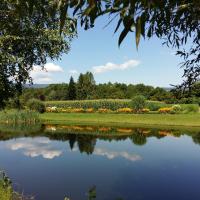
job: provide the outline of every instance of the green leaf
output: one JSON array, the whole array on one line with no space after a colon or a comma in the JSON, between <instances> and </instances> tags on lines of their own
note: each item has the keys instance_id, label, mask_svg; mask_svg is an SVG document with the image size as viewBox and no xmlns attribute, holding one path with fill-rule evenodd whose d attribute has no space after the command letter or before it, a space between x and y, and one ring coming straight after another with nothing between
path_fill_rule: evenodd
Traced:
<instances>
[{"instance_id":1,"label":"green leaf","mask_svg":"<svg viewBox=\"0 0 200 200\"><path fill-rule=\"evenodd\" d=\"M121 32L118 42L118 46L120 46L122 42L128 33L129 31L130 30L125 27L123 31Z\"/></svg>"},{"instance_id":2,"label":"green leaf","mask_svg":"<svg viewBox=\"0 0 200 200\"><path fill-rule=\"evenodd\" d=\"M140 41L141 29L141 19L139 16L136 21L136 30L135 34L137 35L135 35L136 41L136 46L138 50L138 46Z\"/></svg>"}]
</instances>

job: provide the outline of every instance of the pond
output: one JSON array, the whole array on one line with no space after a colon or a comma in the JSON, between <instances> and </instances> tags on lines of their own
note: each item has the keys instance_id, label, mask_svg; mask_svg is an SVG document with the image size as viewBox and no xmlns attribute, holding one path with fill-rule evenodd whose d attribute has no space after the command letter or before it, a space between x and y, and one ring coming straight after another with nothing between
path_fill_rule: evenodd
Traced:
<instances>
[{"instance_id":1,"label":"pond","mask_svg":"<svg viewBox=\"0 0 200 200\"><path fill-rule=\"evenodd\" d=\"M38 126L36 127L0 127L0 168L6 171L7 175L12 179L14 190L22 191L26 194L35 196L35 200L64 200L65 196L73 200L85 200L89 199L102 200L141 200L154 200L158 199L167 200L177 199L186 200L193 200L200 199L200 130L190 130L147 128L104 127L68 125L63 126L49 125Z\"/></svg>"}]
</instances>

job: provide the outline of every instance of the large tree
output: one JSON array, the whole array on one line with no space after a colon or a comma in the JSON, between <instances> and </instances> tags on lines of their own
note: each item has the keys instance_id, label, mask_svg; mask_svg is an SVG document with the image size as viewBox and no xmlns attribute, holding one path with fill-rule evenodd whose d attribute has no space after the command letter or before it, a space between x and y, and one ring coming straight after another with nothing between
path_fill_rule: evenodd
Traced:
<instances>
[{"instance_id":1,"label":"large tree","mask_svg":"<svg viewBox=\"0 0 200 200\"><path fill-rule=\"evenodd\" d=\"M74 35L74 31L71 27L69 21L64 24L62 35L59 31L59 27L60 17L56 8L48 1L35 0L34 3L30 1L1 0L0 3L0 71L0 92L1 96L0 101L0 107L3 107L7 99L17 93L20 94L22 91L22 86L28 81L32 81L29 75L34 65L39 65L43 67L48 58L51 59L58 59L62 53L68 52L70 47L70 42Z\"/></svg>"},{"instance_id":2,"label":"large tree","mask_svg":"<svg viewBox=\"0 0 200 200\"><path fill-rule=\"evenodd\" d=\"M84 74L80 73L77 83L77 98L80 99L90 99L92 98L95 87L95 82L93 74L91 72L87 72Z\"/></svg>"},{"instance_id":3,"label":"large tree","mask_svg":"<svg viewBox=\"0 0 200 200\"><path fill-rule=\"evenodd\" d=\"M67 96L69 100L75 100L76 98L76 85L72 76L71 75L68 88L68 92Z\"/></svg>"}]
</instances>

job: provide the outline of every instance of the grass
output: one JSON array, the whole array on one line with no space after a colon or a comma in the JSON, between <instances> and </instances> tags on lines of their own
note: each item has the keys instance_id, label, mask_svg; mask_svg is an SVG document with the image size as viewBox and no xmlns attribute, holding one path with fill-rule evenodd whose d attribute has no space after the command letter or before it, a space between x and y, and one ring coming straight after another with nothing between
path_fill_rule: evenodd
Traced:
<instances>
[{"instance_id":1,"label":"grass","mask_svg":"<svg viewBox=\"0 0 200 200\"><path fill-rule=\"evenodd\" d=\"M39 122L39 114L36 112L24 110L5 110L0 112L0 123L9 124L34 124L38 122Z\"/></svg>"},{"instance_id":2,"label":"grass","mask_svg":"<svg viewBox=\"0 0 200 200\"><path fill-rule=\"evenodd\" d=\"M115 125L115 124L120 126L141 125L149 125L170 126L175 126L196 127L200 127L200 113L186 114L132 114L114 114L86 113L45 113L40 115L41 119L46 123L57 124L73 123L82 124Z\"/></svg>"}]
</instances>

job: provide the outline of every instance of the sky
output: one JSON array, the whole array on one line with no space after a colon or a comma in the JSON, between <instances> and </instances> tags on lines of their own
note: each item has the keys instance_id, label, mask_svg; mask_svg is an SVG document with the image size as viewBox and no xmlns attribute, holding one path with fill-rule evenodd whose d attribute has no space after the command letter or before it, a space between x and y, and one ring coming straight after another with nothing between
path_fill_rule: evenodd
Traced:
<instances>
[{"instance_id":1,"label":"sky","mask_svg":"<svg viewBox=\"0 0 200 200\"><path fill-rule=\"evenodd\" d=\"M34 83L42 84L57 83L68 83L71 75L76 81L80 73L89 71L93 72L96 83L118 82L120 83L135 84L142 83L148 85L164 87L169 87L171 84L175 85L181 83L183 71L180 66L181 59L177 56L175 56L175 50L162 45L162 41L156 38L153 38L149 40L141 40L137 51L135 44L135 37L134 33L129 34L120 47L118 47L118 41L119 33L114 34L114 30L117 22L114 22L107 27L103 27L107 24L108 19L104 17L98 20L94 28L86 31L80 27L78 29L78 37L73 40L71 44L71 48L68 54L62 55L60 60L53 61L49 60L45 66L46 70L45 71L41 71L39 66L35 66L33 71L31 73Z\"/></svg>"}]
</instances>

